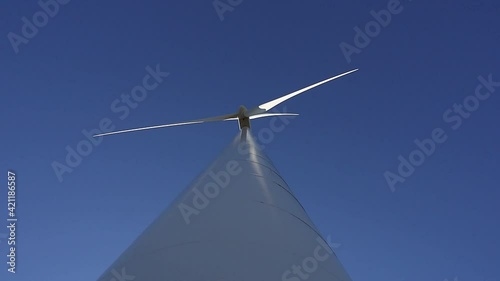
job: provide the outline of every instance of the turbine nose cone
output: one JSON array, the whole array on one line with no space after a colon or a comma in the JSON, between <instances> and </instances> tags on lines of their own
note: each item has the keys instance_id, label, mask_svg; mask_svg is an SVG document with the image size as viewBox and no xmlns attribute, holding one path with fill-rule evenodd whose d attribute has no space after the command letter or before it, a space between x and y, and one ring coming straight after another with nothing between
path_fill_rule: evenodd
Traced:
<instances>
[{"instance_id":1,"label":"turbine nose cone","mask_svg":"<svg viewBox=\"0 0 500 281\"><path fill-rule=\"evenodd\" d=\"M249 117L248 111L246 107L242 105L241 105L239 109L240 116L241 115L245 117Z\"/></svg>"}]
</instances>

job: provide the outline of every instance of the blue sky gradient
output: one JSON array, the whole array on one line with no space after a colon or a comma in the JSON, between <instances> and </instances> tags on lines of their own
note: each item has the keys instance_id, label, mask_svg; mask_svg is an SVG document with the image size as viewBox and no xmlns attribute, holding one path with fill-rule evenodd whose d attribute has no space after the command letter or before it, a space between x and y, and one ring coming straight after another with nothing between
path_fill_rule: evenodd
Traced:
<instances>
[{"instance_id":1,"label":"blue sky gradient","mask_svg":"<svg viewBox=\"0 0 500 281\"><path fill-rule=\"evenodd\" d=\"M217 156L238 132L237 124L229 122L187 126L105 138L72 169L58 177L52 165L56 162L66 165L67 147L74 150L86 138L82 131L100 128L100 122L121 129L181 121L235 112L242 103L249 108L353 68L361 70L279 105L277 110L301 113L270 138L260 137L268 154L323 234L341 245L335 251L354 281L441 281L457 277L460 281L500 281L499 203L500 144L500 87L482 88L483 95L490 92L467 117L454 111L454 105L473 100L480 76L499 82L500 4L493 0L423 1L402 1L391 18L364 47L356 47L356 26L363 30L374 18L370 11L386 10L392 1L245 1L219 16L211 1L71 1L60 7L34 35L13 47L10 32L22 37L23 16L30 21L41 8L36 1L8 1L1 10L1 61L0 92L2 96L0 182L4 182L0 195L0 225L7 224L7 169L16 171L18 178L18 261L16 274L7 273L5 227L0 227L0 280L95 280L167 205ZM441 128L447 137L405 180L390 187L383 173L398 174L399 154L406 158L419 147L413 141L430 139L435 128ZM127 105L128 111L116 109L127 104L121 100L149 74L147 67L169 73L141 101ZM270 118L253 121L254 136L270 127ZM358 49L347 60L339 45L343 42ZM448 120L443 115L451 108Z\"/></svg>"}]
</instances>

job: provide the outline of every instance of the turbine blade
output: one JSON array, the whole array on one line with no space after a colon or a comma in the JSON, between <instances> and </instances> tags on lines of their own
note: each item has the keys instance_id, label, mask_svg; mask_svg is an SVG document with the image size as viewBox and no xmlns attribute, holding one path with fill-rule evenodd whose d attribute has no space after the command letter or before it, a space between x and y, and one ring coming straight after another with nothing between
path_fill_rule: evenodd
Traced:
<instances>
[{"instance_id":1,"label":"turbine blade","mask_svg":"<svg viewBox=\"0 0 500 281\"><path fill-rule=\"evenodd\" d=\"M359 69L354 69L349 71L333 77L327 79L314 84L286 95L263 104L259 105L259 106L254 108L249 111L250 115L258 114L261 113L266 112L273 108L279 104L289 99L309 90L326 83L336 79L354 72L358 70Z\"/></svg>"},{"instance_id":2,"label":"turbine blade","mask_svg":"<svg viewBox=\"0 0 500 281\"><path fill-rule=\"evenodd\" d=\"M300 114L292 113L260 113L262 114L258 114L250 115L249 119L254 119L266 117L281 116L296 116Z\"/></svg>"},{"instance_id":3,"label":"turbine blade","mask_svg":"<svg viewBox=\"0 0 500 281\"><path fill-rule=\"evenodd\" d=\"M221 121L234 120L238 120L237 115L237 113L233 113L235 114L231 114L220 116L212 117L200 119L177 123L166 124L144 127L136 128L117 131L110 132L99 134L94 135L93 137L97 137L111 135L131 132L147 130L154 129L169 127L196 124L207 122Z\"/></svg>"}]
</instances>

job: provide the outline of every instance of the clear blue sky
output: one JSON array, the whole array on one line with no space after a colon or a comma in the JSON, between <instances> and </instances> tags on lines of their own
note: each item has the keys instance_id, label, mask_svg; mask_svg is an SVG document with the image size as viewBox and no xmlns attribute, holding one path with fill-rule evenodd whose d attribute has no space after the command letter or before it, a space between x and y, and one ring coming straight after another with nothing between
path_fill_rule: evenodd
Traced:
<instances>
[{"instance_id":1,"label":"clear blue sky","mask_svg":"<svg viewBox=\"0 0 500 281\"><path fill-rule=\"evenodd\" d=\"M287 111L301 113L264 148L324 235L342 245L335 251L354 280L397 281L440 281L457 277L461 281L500 281L500 228L498 224L500 189L500 133L498 127L500 112L500 86L466 119L452 111L447 122L442 115L475 93L479 75L499 81L500 5L494 0L404 1L388 24L348 62L339 47L341 41L354 46L355 26L362 28L374 18L369 11L385 9L390 1L244 1L221 19L210 1L71 1L59 9L36 34L19 45L17 55L8 39L9 31L22 37L23 17L31 21L40 8L36 1L7 1L1 10L1 109L0 209L1 225L6 224L6 170L15 169L18 177L18 274L6 273L6 241L0 234L0 280L95 280L134 239L231 140L238 130L236 123L219 123L175 128L106 138L70 173L64 173L60 182L51 164L56 161L65 165L66 145L75 148L85 137L81 131L98 128L101 120L108 118L117 129L180 121L235 112L240 104L251 107L326 78L357 67L360 71L286 102ZM397 173L399 154L406 158L417 147L413 140L430 138L434 128L441 128L447 137L403 183L397 182L392 193L383 174L387 171ZM148 66L157 67L170 74L126 115L110 105L124 106L119 97L141 84ZM269 126L269 118L253 122L254 135ZM464 121L454 131L458 118Z\"/></svg>"}]
</instances>

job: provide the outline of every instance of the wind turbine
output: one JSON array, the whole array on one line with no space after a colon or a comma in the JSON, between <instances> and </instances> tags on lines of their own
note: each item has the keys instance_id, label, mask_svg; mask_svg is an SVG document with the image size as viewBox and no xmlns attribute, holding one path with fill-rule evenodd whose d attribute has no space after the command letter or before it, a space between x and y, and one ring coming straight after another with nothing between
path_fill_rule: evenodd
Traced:
<instances>
[{"instance_id":1,"label":"wind turbine","mask_svg":"<svg viewBox=\"0 0 500 281\"><path fill-rule=\"evenodd\" d=\"M245 106L241 105L238 112L224 115L199 119L177 123L166 124L144 127L129 129L93 135L97 137L132 132L178 126L196 124L208 122L221 121L238 120L240 129L246 127L250 128L250 120L264 117L283 116L288 116L299 115L294 113L274 113L268 111L285 101L309 90L336 79L354 72L359 69L354 69L349 71L324 80L306 87L260 105L249 110Z\"/></svg>"},{"instance_id":2,"label":"wind turbine","mask_svg":"<svg viewBox=\"0 0 500 281\"><path fill-rule=\"evenodd\" d=\"M306 280L315 281L352 281L338 259L270 159L263 153L250 132L250 119L283 115L296 115L292 113L274 113L268 112L275 106L308 90L356 71L354 69L263 104L248 110L242 105L237 113L179 123L161 125L104 133L95 136L101 136L168 127L216 121L238 120L240 131L231 143L170 205L104 272L98 280L103 281L244 281L267 280L298 281Z\"/></svg>"}]
</instances>

